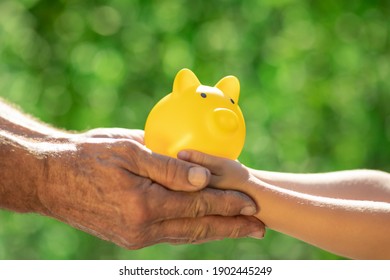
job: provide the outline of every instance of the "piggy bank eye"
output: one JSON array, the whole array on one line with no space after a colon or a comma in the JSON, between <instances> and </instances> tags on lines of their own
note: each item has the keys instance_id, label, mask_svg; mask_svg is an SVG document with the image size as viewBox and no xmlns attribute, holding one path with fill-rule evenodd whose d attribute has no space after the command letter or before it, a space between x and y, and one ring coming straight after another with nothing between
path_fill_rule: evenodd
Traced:
<instances>
[{"instance_id":1,"label":"piggy bank eye","mask_svg":"<svg viewBox=\"0 0 390 280\"><path fill-rule=\"evenodd\" d=\"M234 100L232 99L230 99L231 103L234 104L235 104Z\"/></svg>"},{"instance_id":2,"label":"piggy bank eye","mask_svg":"<svg viewBox=\"0 0 390 280\"><path fill-rule=\"evenodd\" d=\"M200 94L202 98L206 98L207 97L206 93L202 93Z\"/></svg>"}]
</instances>

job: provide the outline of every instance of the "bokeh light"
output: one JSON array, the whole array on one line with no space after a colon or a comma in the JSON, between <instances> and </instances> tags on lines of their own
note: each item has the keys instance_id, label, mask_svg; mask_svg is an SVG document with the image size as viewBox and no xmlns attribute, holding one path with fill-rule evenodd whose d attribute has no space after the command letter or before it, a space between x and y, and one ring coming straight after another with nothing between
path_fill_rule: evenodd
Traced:
<instances>
[{"instance_id":1,"label":"bokeh light","mask_svg":"<svg viewBox=\"0 0 390 280\"><path fill-rule=\"evenodd\" d=\"M2 0L0 4L0 96L18 105L27 112L57 127L72 130L83 130L99 127L143 128L149 111L158 100L171 91L174 75L183 67L191 68L204 84L213 85L223 76L234 75L240 79L241 87L240 104L247 123L247 139L240 159L245 165L261 169L292 172L321 172L357 168L369 168L390 171L390 4L385 1L329 1L253 0L243 1L223 0L195 1L167 0L123 1L119 0L95 1ZM135 251L128 251L79 231L57 221L35 215L22 215L0 211L0 259L300 259L333 259L338 257L276 232L269 231L264 240L227 240L198 245L174 246L163 244Z\"/></svg>"}]
</instances>

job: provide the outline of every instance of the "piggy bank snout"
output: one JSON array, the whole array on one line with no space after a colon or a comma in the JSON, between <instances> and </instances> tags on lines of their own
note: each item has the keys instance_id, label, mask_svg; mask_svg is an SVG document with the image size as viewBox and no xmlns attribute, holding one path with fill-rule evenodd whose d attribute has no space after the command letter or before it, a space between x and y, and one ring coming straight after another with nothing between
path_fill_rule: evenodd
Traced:
<instances>
[{"instance_id":1,"label":"piggy bank snout","mask_svg":"<svg viewBox=\"0 0 390 280\"><path fill-rule=\"evenodd\" d=\"M229 133L233 132L237 130L239 125L239 121L238 117L234 111L224 108L216 108L218 109L214 109L213 114L214 119L216 127L216 128L222 132Z\"/></svg>"}]
</instances>

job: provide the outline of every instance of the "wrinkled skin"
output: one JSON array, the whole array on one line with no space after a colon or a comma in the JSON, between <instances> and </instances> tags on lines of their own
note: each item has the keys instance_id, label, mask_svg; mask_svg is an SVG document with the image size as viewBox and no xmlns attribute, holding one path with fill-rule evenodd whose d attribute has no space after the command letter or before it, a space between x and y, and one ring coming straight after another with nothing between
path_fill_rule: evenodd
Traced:
<instances>
[{"instance_id":1,"label":"wrinkled skin","mask_svg":"<svg viewBox=\"0 0 390 280\"><path fill-rule=\"evenodd\" d=\"M206 188L210 177L209 171L191 163L152 153L143 144L143 131L122 129L95 129L82 134L74 134L70 137L54 141L47 139L32 144L28 152L21 152L19 162L29 163L25 168L30 168L30 172L26 171L20 181L32 182L37 191L29 191L28 197L36 197L36 203L30 203L32 209L16 209L10 205L2 206L23 212L37 212L57 219L89 233L129 249L136 249L163 242L175 244L188 243L197 243L226 238L236 238L248 236L260 238L264 235L264 225L252 216L256 211L256 204L247 196L237 191ZM32 170L31 166L41 166Z\"/></svg>"}]
</instances>

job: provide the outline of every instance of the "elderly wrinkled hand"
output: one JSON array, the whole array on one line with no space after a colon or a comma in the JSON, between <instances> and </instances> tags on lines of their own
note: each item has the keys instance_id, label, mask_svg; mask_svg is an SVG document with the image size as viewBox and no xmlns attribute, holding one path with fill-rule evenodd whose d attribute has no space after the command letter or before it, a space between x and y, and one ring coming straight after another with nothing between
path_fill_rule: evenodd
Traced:
<instances>
[{"instance_id":1,"label":"elderly wrinkled hand","mask_svg":"<svg viewBox=\"0 0 390 280\"><path fill-rule=\"evenodd\" d=\"M8 194L0 196L0 206L20 212L37 212L57 219L89 233L129 249L135 249L163 242L175 244L184 243L197 243L226 238L235 238L249 236L260 238L264 235L264 225L252 216L256 211L256 205L246 194L230 190L218 190L206 187L210 177L210 171L195 164L153 153L143 145L143 130L113 129L94 129L81 134L73 134L60 140L56 140L48 137L30 139L3 131L0 137L2 160L1 169L3 170L0 188L2 194ZM20 186L19 190L10 186Z\"/></svg>"}]
</instances>

